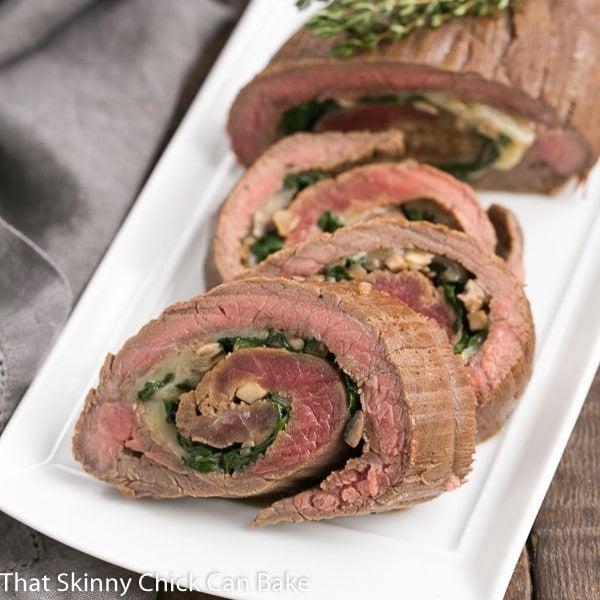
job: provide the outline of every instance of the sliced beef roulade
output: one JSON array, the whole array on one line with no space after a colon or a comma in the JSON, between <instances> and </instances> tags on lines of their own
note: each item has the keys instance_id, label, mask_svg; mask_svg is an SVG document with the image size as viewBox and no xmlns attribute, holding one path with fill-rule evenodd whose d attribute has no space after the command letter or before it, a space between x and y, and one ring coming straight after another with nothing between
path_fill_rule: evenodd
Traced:
<instances>
[{"instance_id":1,"label":"sliced beef roulade","mask_svg":"<svg viewBox=\"0 0 600 600\"><path fill-rule=\"evenodd\" d=\"M246 172L222 206L214 240L214 262L222 278L226 280L238 275L282 247L302 240L315 231L328 231L347 223L385 212L399 213L411 220L423 219L441 223L473 235L491 248L496 246L496 236L491 222L479 204L471 188L437 169L411 161L391 162L393 152L401 154L403 147L399 132L374 134L356 133L351 134L295 135L274 145Z\"/></svg>"},{"instance_id":2,"label":"sliced beef roulade","mask_svg":"<svg viewBox=\"0 0 600 600\"><path fill-rule=\"evenodd\" d=\"M278 278L241 280L219 286L206 294L171 307L130 339L116 356L109 355L102 370L98 387L89 393L74 436L74 454L89 473L118 487L126 496L163 498L183 496L247 497L298 492L261 511L254 524L262 525L283 521L313 520L406 507L460 485L471 467L475 433L475 399L464 368L439 329L407 307L400 307L389 297L369 289L325 283L301 283Z\"/></svg>"},{"instance_id":3,"label":"sliced beef roulade","mask_svg":"<svg viewBox=\"0 0 600 600\"><path fill-rule=\"evenodd\" d=\"M495 230L486 214L480 206L471 188L435 168L412 161L405 161L397 164L385 163L354 168L334 178L320 182L300 193L288 209L292 225L286 232L285 245L296 244L321 231L330 232L343 226L385 213L401 215L412 221L423 220L442 224L454 229L462 230L480 240L487 246L493 249L496 244Z\"/></svg>"},{"instance_id":4,"label":"sliced beef roulade","mask_svg":"<svg viewBox=\"0 0 600 600\"><path fill-rule=\"evenodd\" d=\"M299 134L285 138L267 150L241 178L221 208L214 241L214 259L216 268L223 280L228 280L282 247L282 240L277 228L285 228L286 209L299 192L319 181L332 176L357 165L385 160L400 160L404 154L403 134L397 130L373 134L368 132L330 133L322 135Z\"/></svg>"},{"instance_id":5,"label":"sliced beef roulade","mask_svg":"<svg viewBox=\"0 0 600 600\"><path fill-rule=\"evenodd\" d=\"M467 18L452 20L438 28L415 31L402 40L343 59L332 58L331 51L340 38L320 38L304 27L282 47L268 66L240 91L232 107L228 127L234 150L243 164L251 164L275 139L303 129L311 131L400 128L405 132L408 155L420 161L430 162L483 188L548 192L571 176L586 174L600 153L600 69L597 57L600 37L590 24L600 20L600 4L587 0L529 0L513 11L504 11L499 18Z\"/></svg>"},{"instance_id":6,"label":"sliced beef roulade","mask_svg":"<svg viewBox=\"0 0 600 600\"><path fill-rule=\"evenodd\" d=\"M534 345L534 331L530 308L522 287L500 259L474 240L464 234L424 222L409 222L388 218L378 218L317 237L273 255L250 272L250 276L298 276L312 280L356 280L387 293L437 322L454 345L454 351L462 357L478 400L477 419L479 441L484 440L496 432L515 408L515 401L522 393L531 374Z\"/></svg>"}]
</instances>

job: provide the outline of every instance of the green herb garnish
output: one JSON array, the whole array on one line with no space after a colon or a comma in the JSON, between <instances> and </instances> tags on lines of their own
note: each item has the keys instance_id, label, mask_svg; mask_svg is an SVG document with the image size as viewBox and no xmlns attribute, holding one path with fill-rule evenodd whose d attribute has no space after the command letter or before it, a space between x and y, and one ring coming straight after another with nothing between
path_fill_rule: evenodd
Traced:
<instances>
[{"instance_id":1,"label":"green herb garnish","mask_svg":"<svg viewBox=\"0 0 600 600\"><path fill-rule=\"evenodd\" d=\"M318 227L325 232L331 233L335 231L340 228L344 227L345 223L341 217L335 213L328 210L321 214L317 222Z\"/></svg>"},{"instance_id":2,"label":"green herb garnish","mask_svg":"<svg viewBox=\"0 0 600 600\"><path fill-rule=\"evenodd\" d=\"M137 395L138 399L143 400L147 400L159 389L165 386L172 381L174 377L173 373L168 373L162 380L158 381L146 381L142 389L138 390Z\"/></svg>"},{"instance_id":3,"label":"green herb garnish","mask_svg":"<svg viewBox=\"0 0 600 600\"><path fill-rule=\"evenodd\" d=\"M278 433L284 429L291 416L291 408L281 402L282 397L272 391L263 399L273 404L277 410L277 421L270 435L262 442L252 447L242 448L239 443L222 449L189 440L182 435L178 433L178 442L186 453L183 461L185 465L199 472L209 472L220 470L228 474L242 470L255 461L259 456L263 455L276 438Z\"/></svg>"},{"instance_id":4,"label":"green herb garnish","mask_svg":"<svg viewBox=\"0 0 600 600\"><path fill-rule=\"evenodd\" d=\"M320 171L314 170L316 171L308 171L287 175L284 180L284 187L292 193L294 197L302 190L322 180L328 178L326 174Z\"/></svg>"},{"instance_id":5,"label":"green herb garnish","mask_svg":"<svg viewBox=\"0 0 600 600\"><path fill-rule=\"evenodd\" d=\"M272 233L266 234L258 238L250 247L250 251L255 258L257 263L261 262L271 254L275 253L283 247L284 241L279 235Z\"/></svg>"},{"instance_id":6,"label":"green herb garnish","mask_svg":"<svg viewBox=\"0 0 600 600\"><path fill-rule=\"evenodd\" d=\"M331 99L322 101L311 100L294 106L285 111L282 116L281 125L281 129L284 136L299 132L311 131L319 119L329 112L335 111L341 108L339 104Z\"/></svg>"},{"instance_id":7,"label":"green herb garnish","mask_svg":"<svg viewBox=\"0 0 600 600\"><path fill-rule=\"evenodd\" d=\"M334 0L319 0L328 4L305 23L319 37L330 37L345 34L342 40L335 44L332 49L332 55L338 58L345 58L359 51L371 49L383 44L399 40L413 31L427 27L434 28L441 26L450 19L468 16L497 16L505 9L518 7L521 0ZM311 5L313 0L296 0L296 6L302 9Z\"/></svg>"}]
</instances>

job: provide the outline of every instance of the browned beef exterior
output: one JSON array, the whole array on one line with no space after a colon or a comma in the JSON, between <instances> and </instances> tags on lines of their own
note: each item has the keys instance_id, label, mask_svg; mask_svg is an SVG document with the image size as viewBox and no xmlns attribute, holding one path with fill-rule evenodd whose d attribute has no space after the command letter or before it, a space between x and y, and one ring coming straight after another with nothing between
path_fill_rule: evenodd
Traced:
<instances>
[{"instance_id":1,"label":"browned beef exterior","mask_svg":"<svg viewBox=\"0 0 600 600\"><path fill-rule=\"evenodd\" d=\"M531 375L534 346L534 328L529 305L521 284L507 268L504 262L475 240L462 233L425 222L410 222L382 217L341 229L332 234L324 234L271 256L250 272L250 276L268 276L309 277L321 271L325 266L357 253L399 248L419 249L456 262L473 275L489 296L489 325L486 339L476 352L465 359L470 382L475 391L478 403L477 414L478 440L482 441L498 431L515 408L517 398L521 396ZM408 303L415 309L434 318L444 328L446 307L439 301L435 306L435 313L431 311L432 299L423 293L421 298L414 296L413 286L408 287L404 278L394 280L403 290L393 291L394 277L377 275L380 271L373 271L367 279L379 288Z\"/></svg>"},{"instance_id":2,"label":"browned beef exterior","mask_svg":"<svg viewBox=\"0 0 600 600\"><path fill-rule=\"evenodd\" d=\"M291 280L258 278L227 283L189 301L173 305L131 338L115 356L109 355L102 370L98 387L89 393L73 439L74 455L89 473L116 486L129 497L229 496L244 497L286 490L308 476L313 461L320 475L324 468L315 439L326 438L326 455L333 446L337 457L321 483L281 500L260 512L255 524L318 519L390 510L418 503L460 485L471 468L475 430L475 399L464 368L440 330L424 318L388 297L365 287L299 283ZM136 391L148 372L165 362L171 365L191 349L198 356L205 345L225 336L244 335L269 328L297 338L318 340L335 358L336 369L326 357L299 354L280 348L248 348L235 350L216 363L192 390L182 396L175 420L191 438L217 444L264 439L270 417L267 410L250 415L239 414L239 405L230 397L234 388L251 375L268 389L282 385L291 405L291 418L266 452L247 468L230 472L199 472L183 464L180 455L156 439L156 431L144 424ZM355 449L347 448L348 460L339 467L339 451L348 410L340 381L341 370L360 387L360 406L348 427ZM232 434L222 427L214 437L208 432L206 416L232 418ZM259 399L248 408L265 404Z\"/></svg>"},{"instance_id":3,"label":"browned beef exterior","mask_svg":"<svg viewBox=\"0 0 600 600\"><path fill-rule=\"evenodd\" d=\"M497 238L496 254L505 260L508 267L520 281L524 281L524 267L523 262L524 240L523 231L516 215L506 207L494 203L487 211L488 216L496 232Z\"/></svg>"},{"instance_id":4,"label":"browned beef exterior","mask_svg":"<svg viewBox=\"0 0 600 600\"><path fill-rule=\"evenodd\" d=\"M520 163L510 171L493 170L477 181L477 185L488 188L533 191L549 191L573 174L583 175L600 155L600 109L597 99L600 94L600 39L597 28L600 17L600 4L595 0L526 0L518 10L504 12L500 18L471 18L452 20L440 28L416 31L401 41L345 59L331 59L330 50L336 40L315 37L310 30L302 30L283 46L266 69L241 91L231 110L229 129L234 149L243 163L249 164L279 135L278 126L282 112L289 107L312 98L384 94L400 90L440 90L489 104L510 114L522 116L537 124L538 137Z\"/></svg>"}]
</instances>

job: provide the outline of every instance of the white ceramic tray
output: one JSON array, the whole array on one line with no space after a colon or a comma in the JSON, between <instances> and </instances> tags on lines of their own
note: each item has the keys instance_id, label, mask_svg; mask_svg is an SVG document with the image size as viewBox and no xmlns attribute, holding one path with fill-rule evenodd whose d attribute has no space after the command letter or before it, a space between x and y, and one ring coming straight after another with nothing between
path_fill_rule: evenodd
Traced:
<instances>
[{"instance_id":1,"label":"white ceramic tray","mask_svg":"<svg viewBox=\"0 0 600 600\"><path fill-rule=\"evenodd\" d=\"M156 573L167 578L182 577L199 589L232 598L385 598L485 600L501 599L517 559L573 427L600 358L600 172L597 168L585 187L572 187L555 198L490 194L480 196L485 205L498 200L516 211L525 229L527 288L534 314L538 337L535 373L516 413L502 434L478 448L475 467L468 484L429 503L401 513L339 519L328 522L278 526L256 530L246 525L257 509L252 504L226 500L128 501L113 489L84 475L69 453L73 425L87 390L93 385L106 352L118 350L123 341L168 304L204 291L203 266L217 209L240 172L231 153L224 133L227 111L238 89L258 71L285 37L306 17L297 13L293 1L254 0L135 205L45 363L0 440L0 508L42 532L93 555L142 573ZM308 591L277 590L279 579L286 574L308 579Z\"/></svg>"}]
</instances>

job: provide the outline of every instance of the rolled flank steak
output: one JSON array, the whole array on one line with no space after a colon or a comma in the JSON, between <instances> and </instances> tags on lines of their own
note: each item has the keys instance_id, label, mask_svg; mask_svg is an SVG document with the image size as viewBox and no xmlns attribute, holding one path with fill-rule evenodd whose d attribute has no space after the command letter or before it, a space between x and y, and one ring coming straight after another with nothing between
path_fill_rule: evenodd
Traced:
<instances>
[{"instance_id":1,"label":"rolled flank steak","mask_svg":"<svg viewBox=\"0 0 600 600\"><path fill-rule=\"evenodd\" d=\"M466 367L477 398L477 439L482 441L498 431L512 412L531 375L534 346L534 329L529 305L521 285L509 270L504 262L475 240L460 232L449 230L443 226L422 222L411 222L387 217L374 219L319 236L273 255L250 272L251 276L300 277L312 281L358 281L386 293L436 322L446 334Z\"/></svg>"},{"instance_id":2,"label":"rolled flank steak","mask_svg":"<svg viewBox=\"0 0 600 600\"><path fill-rule=\"evenodd\" d=\"M374 215L389 212L402 215L411 220L423 219L441 223L475 236L492 249L497 245L496 235L491 222L469 186L432 167L411 161L400 161L404 148L402 135L398 130L378 133L357 132L349 133L298 134L282 139L263 154L244 174L222 206L213 243L214 262L221 277L226 280L236 276L284 246L296 243L321 230L330 231L339 226Z\"/></svg>"},{"instance_id":3,"label":"rolled flank steak","mask_svg":"<svg viewBox=\"0 0 600 600\"><path fill-rule=\"evenodd\" d=\"M527 0L518 9L505 11L497 18L469 17L450 21L438 28L417 30L401 40L342 59L332 58L331 49L341 39L319 37L304 27L281 48L267 67L239 92L231 110L228 128L234 150L243 164L250 165L275 139L300 130L312 131L399 128L404 130L408 155L438 166L483 188L548 193L572 176L584 176L600 155L600 84L599 37L594 24L600 20L600 4L592 0Z\"/></svg>"},{"instance_id":4,"label":"rolled flank steak","mask_svg":"<svg viewBox=\"0 0 600 600\"><path fill-rule=\"evenodd\" d=\"M355 166L387 160L392 161L401 160L404 156L404 137L399 130L378 133L362 132L339 133L333 132L321 135L302 133L284 138L267 150L253 166L245 172L224 203L220 211L214 242L214 263L223 280L231 279L255 263L282 246L275 222L279 218L280 227L284 227L284 219L281 214L301 191L319 181L338 174Z\"/></svg>"},{"instance_id":5,"label":"rolled flank steak","mask_svg":"<svg viewBox=\"0 0 600 600\"><path fill-rule=\"evenodd\" d=\"M72 442L75 456L90 474L118 487L125 496L164 498L184 496L241 498L279 494L281 498L260 512L253 524L264 525L284 521L313 520L402 508L432 498L461 484L471 467L475 432L475 398L463 365L439 328L415 312L367 286L296 282L279 278L254 278L226 283L192 300L171 306L128 341L117 354L106 359L97 389L90 390Z\"/></svg>"}]
</instances>

